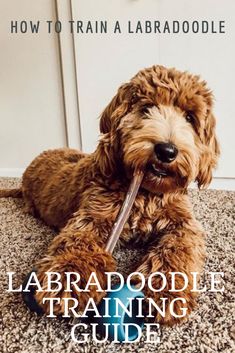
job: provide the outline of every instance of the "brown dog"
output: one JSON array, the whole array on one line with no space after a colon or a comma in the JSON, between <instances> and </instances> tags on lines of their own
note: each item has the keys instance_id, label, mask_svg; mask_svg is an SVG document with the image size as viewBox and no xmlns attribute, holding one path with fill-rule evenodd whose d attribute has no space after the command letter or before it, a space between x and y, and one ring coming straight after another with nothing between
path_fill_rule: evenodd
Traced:
<instances>
[{"instance_id":1,"label":"brown dog","mask_svg":"<svg viewBox=\"0 0 235 353\"><path fill-rule=\"evenodd\" d=\"M127 83L121 86L116 95L101 115L100 128L102 134L96 151L88 155L69 149L61 149L44 152L32 162L23 175L22 190L1 191L0 196L19 196L22 191L27 211L43 219L48 225L58 227L60 231L51 244L46 255L37 265L37 274L41 284L46 287L45 271L60 272L63 280L65 272L79 272L85 284L92 271L96 271L100 283L105 287L105 271L114 271L115 262L111 255L104 251L104 247L121 206L135 169L143 169L145 175L130 216L121 237L123 241L130 241L138 236L150 246L146 254L140 261L137 271L142 272L146 278L155 271L164 272L168 278L170 271L177 271L186 273L189 279L189 286L179 295L187 301L188 314L195 305L195 294L190 291L192 287L192 277L190 272L202 271L204 259L204 234L193 214L186 190L190 182L197 181L199 187L205 187L211 182L212 170L216 165L219 149L215 133L215 119L212 112L212 95L205 82L197 76L160 66L155 66L141 71ZM59 297L78 296L80 307L84 308L89 296L93 296L97 303L103 295L97 292L85 293L65 293L62 289L58 294L47 292L37 292L36 301L48 312L48 305L42 303L43 297ZM157 303L160 297L167 297L171 302L180 293L169 292L165 289L164 293L152 293L146 288L146 297L152 297ZM169 309L165 317L156 316L157 321L171 325L179 320L170 315ZM56 304L56 313L62 313L64 307L60 304ZM178 286L183 285L178 278Z\"/></svg>"}]
</instances>

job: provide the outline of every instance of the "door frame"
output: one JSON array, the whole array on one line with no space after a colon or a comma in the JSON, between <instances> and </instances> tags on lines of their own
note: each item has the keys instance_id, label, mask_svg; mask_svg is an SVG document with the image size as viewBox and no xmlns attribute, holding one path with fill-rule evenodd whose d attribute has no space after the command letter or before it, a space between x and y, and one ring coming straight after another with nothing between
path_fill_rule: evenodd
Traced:
<instances>
[{"instance_id":1,"label":"door frame","mask_svg":"<svg viewBox=\"0 0 235 353\"><path fill-rule=\"evenodd\" d=\"M79 105L78 85L77 74L76 58L74 34L62 31L58 34L59 50L59 56L61 75L63 99L67 145L68 147L82 150L82 138L80 122ZM71 0L55 0L56 19L64 23L68 23L69 20L73 20L73 6Z\"/></svg>"}]
</instances>

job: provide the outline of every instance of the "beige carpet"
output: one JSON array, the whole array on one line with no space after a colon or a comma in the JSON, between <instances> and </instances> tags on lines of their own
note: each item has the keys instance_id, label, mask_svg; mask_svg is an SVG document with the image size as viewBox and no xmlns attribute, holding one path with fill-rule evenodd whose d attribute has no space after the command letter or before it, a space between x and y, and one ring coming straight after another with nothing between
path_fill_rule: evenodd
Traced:
<instances>
[{"instance_id":1,"label":"beige carpet","mask_svg":"<svg viewBox=\"0 0 235 353\"><path fill-rule=\"evenodd\" d=\"M234 316L234 272L235 247L233 238L235 209L235 193L220 191L191 191L191 196L194 204L197 217L202 223L208 234L207 240L208 246L208 257L205 271L220 271L225 273L224 284L226 289L223 295L207 292L201 295L198 308L192 315L188 322L178 327L161 329L161 343L157 345L141 342L137 344L95 344L91 342L81 345L73 343L70 337L70 325L63 319L49 319L45 317L38 317L27 310L22 301L20 294L6 292L7 282L6 271L15 271L17 275L17 284L21 284L25 274L30 270L37 259L43 256L47 245L54 235L53 231L47 227L41 222L22 212L22 200L0 199L0 271L1 293L0 301L1 319L0 352L7 353L19 352L24 353L35 353L118 352L151 352L174 353L223 352L229 353L235 350L234 341L235 337ZM125 257L119 253L115 254L120 263L120 269L125 271L133 261L133 251L125 249ZM14 187L20 182L16 179L2 178L0 182L0 187Z\"/></svg>"}]
</instances>

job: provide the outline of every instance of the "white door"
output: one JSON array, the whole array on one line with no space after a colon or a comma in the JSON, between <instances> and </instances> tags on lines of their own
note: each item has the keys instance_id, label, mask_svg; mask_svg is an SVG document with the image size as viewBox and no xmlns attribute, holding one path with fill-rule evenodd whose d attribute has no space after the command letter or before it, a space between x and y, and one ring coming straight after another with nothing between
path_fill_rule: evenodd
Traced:
<instances>
[{"instance_id":1,"label":"white door","mask_svg":"<svg viewBox=\"0 0 235 353\"><path fill-rule=\"evenodd\" d=\"M235 166L233 162L233 152L235 151L234 124L235 107L233 97L235 77L235 2L231 0L199 0L195 1L181 0L102 0L98 2L94 0L72 0L73 20L83 21L84 27L89 19L94 25L94 21L107 20L110 32L106 34L87 33L74 33L75 43L82 141L83 149L87 152L94 150L98 139L98 116L113 96L120 85L134 75L139 69L156 64L170 66L200 74L207 81L215 96L215 110L218 120L217 130L222 149L222 153L218 169L215 174L217 180L222 179L221 187L235 188ZM225 21L225 34L135 34L127 33L127 22L131 21L134 29L137 20L156 20L163 21L180 20L199 21L204 20L217 22L221 20ZM123 30L121 34L111 34L112 27L116 20L119 20Z\"/></svg>"}]
</instances>

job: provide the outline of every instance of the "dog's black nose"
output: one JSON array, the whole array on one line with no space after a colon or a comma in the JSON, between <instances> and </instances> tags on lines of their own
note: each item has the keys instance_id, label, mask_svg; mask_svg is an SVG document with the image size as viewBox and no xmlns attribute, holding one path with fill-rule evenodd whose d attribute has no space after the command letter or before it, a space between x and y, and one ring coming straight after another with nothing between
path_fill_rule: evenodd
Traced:
<instances>
[{"instance_id":1,"label":"dog's black nose","mask_svg":"<svg viewBox=\"0 0 235 353\"><path fill-rule=\"evenodd\" d=\"M173 161L176 157L178 153L178 151L174 144L168 143L159 143L157 144L156 144L154 149L155 151L156 157L157 155L158 160L164 163L169 163Z\"/></svg>"}]
</instances>

